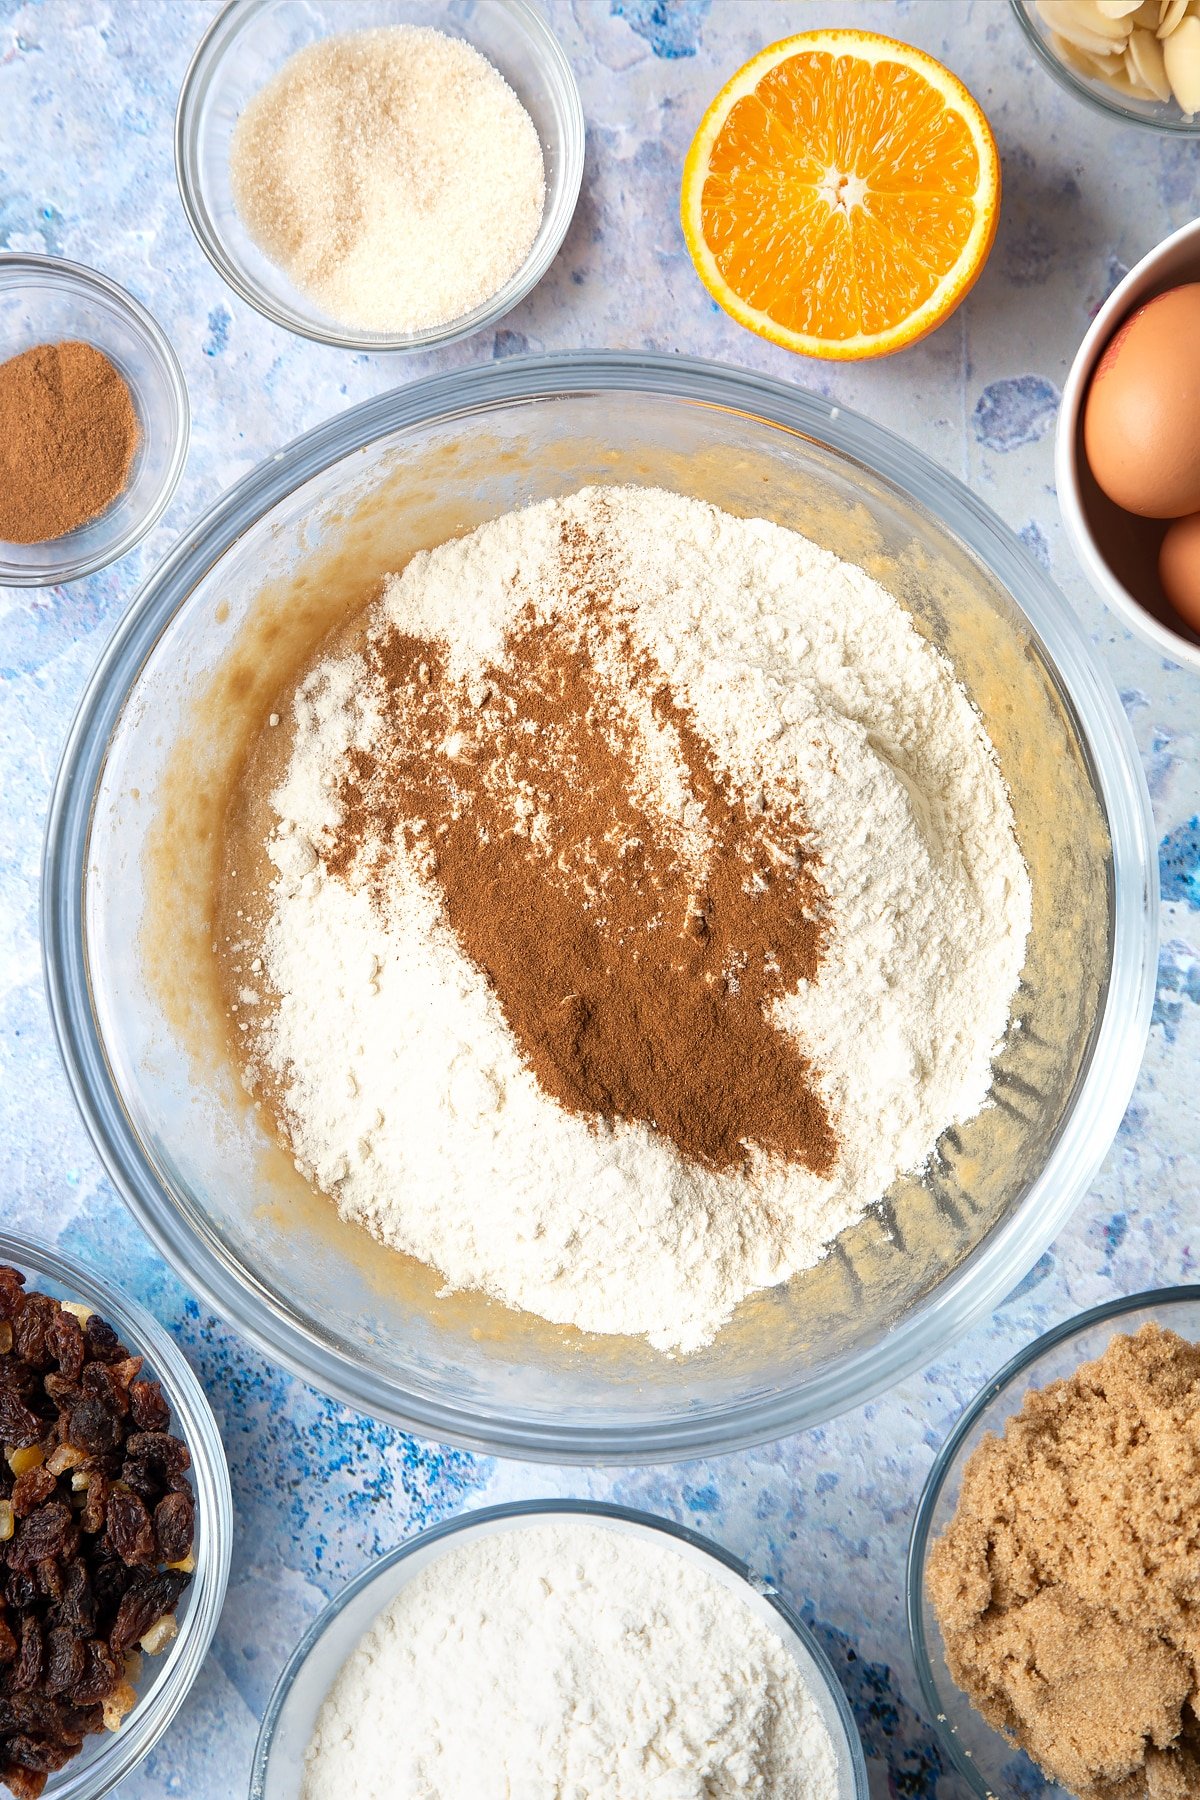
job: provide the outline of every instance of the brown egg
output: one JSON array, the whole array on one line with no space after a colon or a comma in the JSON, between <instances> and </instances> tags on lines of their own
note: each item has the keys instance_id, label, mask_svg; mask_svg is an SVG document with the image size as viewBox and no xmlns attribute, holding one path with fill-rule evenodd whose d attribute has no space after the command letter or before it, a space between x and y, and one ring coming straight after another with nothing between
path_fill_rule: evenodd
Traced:
<instances>
[{"instance_id":1,"label":"brown egg","mask_svg":"<svg viewBox=\"0 0 1200 1800\"><path fill-rule=\"evenodd\" d=\"M1195 632L1200 633L1200 511L1171 523L1162 542L1159 558L1159 576L1166 597L1183 622Z\"/></svg>"},{"instance_id":2,"label":"brown egg","mask_svg":"<svg viewBox=\"0 0 1200 1800\"><path fill-rule=\"evenodd\" d=\"M1097 364L1084 406L1083 431L1085 457L1099 486L1110 499L1128 511L1150 518L1174 518L1200 510L1200 283L1190 283L1161 294L1136 310L1120 327Z\"/></svg>"}]
</instances>

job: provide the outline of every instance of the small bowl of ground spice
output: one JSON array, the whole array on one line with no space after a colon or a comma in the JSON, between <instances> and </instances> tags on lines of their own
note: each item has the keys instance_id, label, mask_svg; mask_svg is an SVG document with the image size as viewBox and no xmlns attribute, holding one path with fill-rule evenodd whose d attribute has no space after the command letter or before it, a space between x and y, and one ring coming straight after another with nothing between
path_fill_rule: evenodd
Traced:
<instances>
[{"instance_id":1,"label":"small bowl of ground spice","mask_svg":"<svg viewBox=\"0 0 1200 1800\"><path fill-rule=\"evenodd\" d=\"M181 1353L161 1326L71 1260L0 1233L0 1797L4 1800L97 1800L117 1787L166 1732L204 1663L223 1606L233 1529L230 1483L220 1436L207 1400Z\"/></svg>"},{"instance_id":2,"label":"small bowl of ground spice","mask_svg":"<svg viewBox=\"0 0 1200 1800\"><path fill-rule=\"evenodd\" d=\"M1200 1792L1200 1660L1193 1617L1200 1576L1200 1286L1145 1292L1092 1309L1045 1334L1003 1369L967 1409L934 1464L915 1519L908 1569L908 1620L926 1711L949 1758L975 1794L993 1800L1074 1795L1083 1800L1184 1800Z\"/></svg>"},{"instance_id":3,"label":"small bowl of ground spice","mask_svg":"<svg viewBox=\"0 0 1200 1800\"><path fill-rule=\"evenodd\" d=\"M303 336L349 349L424 350L493 326L534 288L557 255L574 211L584 168L584 122L578 90L562 47L540 14L524 0L476 0L468 9L433 0L230 0L203 36L184 80L176 118L176 167L183 207L201 246L228 285L273 322Z\"/></svg>"},{"instance_id":4,"label":"small bowl of ground spice","mask_svg":"<svg viewBox=\"0 0 1200 1800\"><path fill-rule=\"evenodd\" d=\"M189 431L188 394L175 352L154 320L127 292L97 272L61 259L7 252L0 255L0 584L41 587L82 578L126 554L158 520L175 490L185 462Z\"/></svg>"}]
</instances>

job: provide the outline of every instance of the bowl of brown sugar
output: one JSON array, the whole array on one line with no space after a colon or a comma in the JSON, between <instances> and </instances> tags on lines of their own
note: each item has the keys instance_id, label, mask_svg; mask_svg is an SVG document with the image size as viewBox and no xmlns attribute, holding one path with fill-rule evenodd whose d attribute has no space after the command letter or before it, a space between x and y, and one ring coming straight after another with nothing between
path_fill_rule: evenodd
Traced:
<instances>
[{"instance_id":1,"label":"bowl of brown sugar","mask_svg":"<svg viewBox=\"0 0 1200 1800\"><path fill-rule=\"evenodd\" d=\"M78 579L120 558L149 531L169 503L185 464L189 433L189 410L185 381L173 349L155 321L127 292L97 272L61 259L14 253L0 255L0 584L42 587Z\"/></svg>"},{"instance_id":2,"label":"bowl of brown sugar","mask_svg":"<svg viewBox=\"0 0 1200 1800\"><path fill-rule=\"evenodd\" d=\"M1194 1521L1200 1504L1200 1287L1188 1286L1143 1293L1096 1307L1049 1331L999 1372L964 1413L931 1469L914 1526L908 1573L908 1620L925 1707L949 1759L980 1800L1054 1800L1071 1794L1083 1800L1182 1800L1200 1791L1199 1673L1193 1617L1200 1562Z\"/></svg>"}]
</instances>

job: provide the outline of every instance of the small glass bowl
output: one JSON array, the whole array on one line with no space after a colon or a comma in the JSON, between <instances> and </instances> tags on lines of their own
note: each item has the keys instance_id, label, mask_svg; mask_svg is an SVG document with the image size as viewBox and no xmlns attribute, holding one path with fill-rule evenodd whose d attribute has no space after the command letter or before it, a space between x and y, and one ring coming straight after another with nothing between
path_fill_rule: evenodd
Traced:
<instances>
[{"instance_id":1,"label":"small glass bowl","mask_svg":"<svg viewBox=\"0 0 1200 1800\"><path fill-rule=\"evenodd\" d=\"M185 1700L206 1658L222 1610L229 1571L232 1539L232 1500L226 1459L214 1416L198 1381L174 1342L156 1321L82 1267L57 1251L0 1233L0 1262L16 1267L26 1276L28 1290L86 1304L111 1324L130 1351L143 1357L145 1370L159 1380L171 1410L170 1430L184 1440L193 1459L190 1474L196 1501L195 1572L178 1606L178 1634L164 1655L145 1656L138 1701L117 1732L88 1736L78 1756L47 1781L46 1800L97 1800L113 1791L162 1738Z\"/></svg>"},{"instance_id":2,"label":"small glass bowl","mask_svg":"<svg viewBox=\"0 0 1200 1800\"><path fill-rule=\"evenodd\" d=\"M948 1673L941 1631L926 1592L925 1578L931 1545L947 1527L958 1503L965 1464L986 1434L1002 1435L1006 1421L1019 1411L1026 1393L1071 1375L1083 1363L1100 1356L1116 1333L1134 1333L1151 1320L1191 1341L1200 1341L1200 1284L1151 1290L1096 1306L1047 1332L1012 1359L966 1409L932 1466L919 1504L910 1543L907 1574L908 1627L925 1710L943 1750L979 1800L1071 1800L1066 1790L1045 1778L1028 1756L986 1723Z\"/></svg>"},{"instance_id":3,"label":"small glass bowl","mask_svg":"<svg viewBox=\"0 0 1200 1800\"><path fill-rule=\"evenodd\" d=\"M1200 136L1200 115L1186 116L1175 101L1143 100L1119 93L1102 80L1088 75L1066 62L1054 43L1052 27L1037 11L1036 0L1010 0L1011 7L1035 57L1066 90L1098 111L1116 119L1167 133L1195 137Z\"/></svg>"},{"instance_id":4,"label":"small glass bowl","mask_svg":"<svg viewBox=\"0 0 1200 1800\"><path fill-rule=\"evenodd\" d=\"M176 172L184 211L205 254L232 289L274 323L300 335L331 346L370 351L417 351L450 343L493 325L526 297L546 273L561 246L577 203L584 165L584 118L578 90L569 62L551 29L528 0L228 0L201 40L182 83L175 125ZM327 36L395 25L425 26L467 40L498 69L532 118L542 146L547 195L539 232L523 264L489 301L451 321L408 333L371 331L343 325L318 308L254 242L235 208L230 177L230 146L235 123L249 101L296 51Z\"/></svg>"},{"instance_id":5,"label":"small glass bowl","mask_svg":"<svg viewBox=\"0 0 1200 1800\"><path fill-rule=\"evenodd\" d=\"M290 1657L267 1704L255 1750L249 1800L293 1800L301 1790L304 1753L321 1706L336 1675L377 1616L406 1584L446 1551L473 1538L528 1528L552 1519L597 1518L616 1531L654 1541L664 1536L688 1559L705 1562L711 1573L767 1622L796 1660L835 1746L838 1775L837 1800L868 1800L868 1780L860 1737L846 1697L824 1652L809 1629L776 1592L764 1588L743 1563L698 1533L638 1510L580 1500L545 1500L480 1509L426 1531L369 1565L324 1608Z\"/></svg>"},{"instance_id":6,"label":"small glass bowl","mask_svg":"<svg viewBox=\"0 0 1200 1800\"><path fill-rule=\"evenodd\" d=\"M122 288L98 272L63 259L5 251L0 254L0 362L40 344L77 340L91 343L111 360L128 384L142 432L125 488L99 516L72 532L37 545L0 541L0 585L45 586L79 579L122 557L147 533L163 513L177 485L186 459L189 435L189 407L185 382L176 354L155 320Z\"/></svg>"}]
</instances>

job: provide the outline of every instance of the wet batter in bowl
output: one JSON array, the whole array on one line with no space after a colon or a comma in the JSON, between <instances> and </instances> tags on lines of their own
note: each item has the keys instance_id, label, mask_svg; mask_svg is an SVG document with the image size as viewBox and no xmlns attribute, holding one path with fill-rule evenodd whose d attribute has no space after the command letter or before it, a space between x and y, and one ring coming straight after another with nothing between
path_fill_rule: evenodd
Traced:
<instances>
[{"instance_id":1,"label":"wet batter in bowl","mask_svg":"<svg viewBox=\"0 0 1200 1800\"><path fill-rule=\"evenodd\" d=\"M296 683L230 814L217 943L246 1083L272 1111L304 1175L383 1241L435 1266L451 1288L476 1288L554 1321L685 1350L707 1343L743 1297L807 1267L903 1173L920 1170L943 1131L980 1111L1019 979L1030 922L1030 884L994 750L951 666L877 582L791 531L656 489L598 488L507 515L414 560Z\"/></svg>"}]
</instances>

